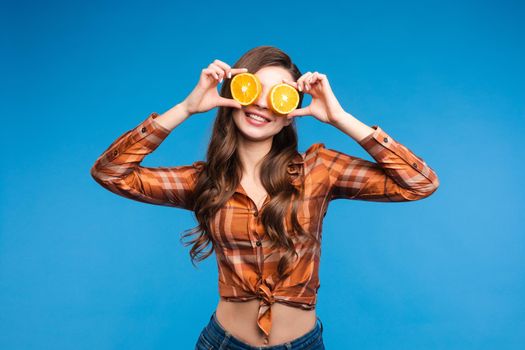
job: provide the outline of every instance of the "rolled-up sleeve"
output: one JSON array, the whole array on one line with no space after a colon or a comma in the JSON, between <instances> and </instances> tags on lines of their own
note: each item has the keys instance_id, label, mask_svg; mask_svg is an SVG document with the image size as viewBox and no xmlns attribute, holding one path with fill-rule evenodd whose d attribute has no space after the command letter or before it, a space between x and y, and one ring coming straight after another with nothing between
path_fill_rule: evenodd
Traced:
<instances>
[{"instance_id":1,"label":"rolled-up sleeve","mask_svg":"<svg viewBox=\"0 0 525 350\"><path fill-rule=\"evenodd\" d=\"M328 170L330 186L330 200L339 199L350 199L385 202L413 201L425 198L435 192L439 185L439 180L434 170L427 165L423 158L417 156L408 148L394 139L378 126L372 126L373 132L358 142L377 162L373 162L324 147L319 148L320 156Z\"/></svg>"},{"instance_id":2,"label":"rolled-up sleeve","mask_svg":"<svg viewBox=\"0 0 525 350\"><path fill-rule=\"evenodd\" d=\"M142 202L152 204L175 207L192 210L191 195L198 173L202 169L203 161L197 161L190 165L184 165L172 167L145 167L140 165L143 159L160 145L171 132L154 120L159 113L153 112L137 126L121 135L100 155L91 168L90 172L93 178L102 186L108 190L123 197Z\"/></svg>"}]
</instances>

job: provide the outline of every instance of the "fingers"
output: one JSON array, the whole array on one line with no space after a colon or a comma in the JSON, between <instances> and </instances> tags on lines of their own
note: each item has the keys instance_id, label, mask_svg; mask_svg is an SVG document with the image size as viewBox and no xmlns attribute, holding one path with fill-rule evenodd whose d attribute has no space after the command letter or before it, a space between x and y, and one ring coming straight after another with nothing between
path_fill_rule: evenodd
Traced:
<instances>
[{"instance_id":1,"label":"fingers","mask_svg":"<svg viewBox=\"0 0 525 350\"><path fill-rule=\"evenodd\" d=\"M229 73L228 78L231 78L233 74L234 75L239 73L243 73L248 72L248 70L247 68L234 68L230 70L230 75Z\"/></svg>"},{"instance_id":2,"label":"fingers","mask_svg":"<svg viewBox=\"0 0 525 350\"><path fill-rule=\"evenodd\" d=\"M292 86L297 89L298 87L297 82L290 81L286 79L282 79L282 83L283 82Z\"/></svg>"},{"instance_id":3,"label":"fingers","mask_svg":"<svg viewBox=\"0 0 525 350\"><path fill-rule=\"evenodd\" d=\"M213 64L212 62L208 67L209 70L213 72L213 76L216 77L214 78L220 82L222 82L224 77L226 74L226 69L225 69L215 62L219 61L217 60L215 60Z\"/></svg>"},{"instance_id":4,"label":"fingers","mask_svg":"<svg viewBox=\"0 0 525 350\"><path fill-rule=\"evenodd\" d=\"M206 68L202 70L202 74L206 75L204 76L208 76L213 80L219 80L219 76L217 72L214 70L210 68Z\"/></svg>"},{"instance_id":5,"label":"fingers","mask_svg":"<svg viewBox=\"0 0 525 350\"><path fill-rule=\"evenodd\" d=\"M233 74L237 74L242 72L246 72L249 70L246 68L233 68L233 69L226 63L217 59L216 59L207 67L212 70L216 73L216 79L220 81L218 82L223 82L224 77L231 78Z\"/></svg>"},{"instance_id":6,"label":"fingers","mask_svg":"<svg viewBox=\"0 0 525 350\"><path fill-rule=\"evenodd\" d=\"M297 86L299 91L307 90L305 91L307 91L311 89L312 85L316 84L317 83L321 83L327 80L327 76L316 71L312 73L312 72L308 71L300 77L297 81Z\"/></svg>"},{"instance_id":7,"label":"fingers","mask_svg":"<svg viewBox=\"0 0 525 350\"><path fill-rule=\"evenodd\" d=\"M219 106L222 106L236 108L241 109L242 107L242 105L238 102L236 100L222 97L219 97Z\"/></svg>"},{"instance_id":8,"label":"fingers","mask_svg":"<svg viewBox=\"0 0 525 350\"><path fill-rule=\"evenodd\" d=\"M319 72L315 72L310 76L309 81L308 79L310 85L312 85L318 82L322 82L326 80L327 78L325 74L317 73Z\"/></svg>"},{"instance_id":9,"label":"fingers","mask_svg":"<svg viewBox=\"0 0 525 350\"><path fill-rule=\"evenodd\" d=\"M221 78L220 82L222 82L224 77L226 76L229 78L230 78L230 74L231 68L229 65L224 62L217 59L215 59L212 64L209 65L212 66L217 69Z\"/></svg>"},{"instance_id":10,"label":"fingers","mask_svg":"<svg viewBox=\"0 0 525 350\"><path fill-rule=\"evenodd\" d=\"M291 112L288 115L287 113L287 118L291 118L304 116L307 115L311 115L311 113L310 106L306 106L308 107L300 108L296 109Z\"/></svg>"},{"instance_id":11,"label":"fingers","mask_svg":"<svg viewBox=\"0 0 525 350\"><path fill-rule=\"evenodd\" d=\"M297 80L298 88L299 91L302 91L306 89L306 79L308 79L312 73L312 72L309 71L304 74Z\"/></svg>"},{"instance_id":12,"label":"fingers","mask_svg":"<svg viewBox=\"0 0 525 350\"><path fill-rule=\"evenodd\" d=\"M207 69L211 72L211 76L217 80L220 84L222 82L224 78L228 73L231 69L229 65L217 59L216 59L209 65Z\"/></svg>"}]
</instances>

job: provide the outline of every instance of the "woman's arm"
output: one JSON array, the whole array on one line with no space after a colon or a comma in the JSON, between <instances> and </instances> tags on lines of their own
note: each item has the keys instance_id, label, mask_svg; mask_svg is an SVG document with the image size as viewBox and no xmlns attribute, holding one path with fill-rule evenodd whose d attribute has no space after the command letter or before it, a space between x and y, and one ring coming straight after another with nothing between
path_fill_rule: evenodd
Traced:
<instances>
[{"instance_id":1,"label":"woman's arm","mask_svg":"<svg viewBox=\"0 0 525 350\"><path fill-rule=\"evenodd\" d=\"M243 108L237 101L220 96L216 86L226 77L230 78L236 74L247 71L247 68L232 68L221 60L216 60L206 68L202 69L198 83L191 92L184 100L161 115L154 112L136 127L126 132L114 141L98 158L90 171L93 178L101 185L112 192L127 198L152 204L176 207L193 210L193 204L190 199L199 172L204 169L205 162L197 161L190 165L171 167L144 167L139 165L145 157L156 149L169 134L175 128L192 115L206 111L219 106L238 108Z\"/></svg>"},{"instance_id":2,"label":"woman's arm","mask_svg":"<svg viewBox=\"0 0 525 350\"><path fill-rule=\"evenodd\" d=\"M320 163L327 169L330 186L330 199L340 198L355 199L374 201L391 201L396 202L422 199L433 193L439 185L439 181L435 172L419 157L406 147L392 138L384 131L376 125L369 127L355 118L344 110L333 93L327 76L318 72L306 72L295 82L288 82L302 91L308 92L312 97L312 102L307 107L296 109L289 114L288 119L298 116L311 115L323 122L335 126L358 142L378 163L375 163L334 150L325 148L323 143L314 144L308 151L316 153L315 161Z\"/></svg>"},{"instance_id":3,"label":"woman's arm","mask_svg":"<svg viewBox=\"0 0 525 350\"><path fill-rule=\"evenodd\" d=\"M417 200L427 197L438 189L439 183L437 175L424 161L405 146L395 140L377 125L370 127L364 124L348 113L344 112L333 118L331 124L356 140L378 163L372 162L345 154L332 149L320 148L321 157L329 172L331 187L331 199L341 198L374 201L391 201L395 202Z\"/></svg>"},{"instance_id":4,"label":"woman's arm","mask_svg":"<svg viewBox=\"0 0 525 350\"><path fill-rule=\"evenodd\" d=\"M143 159L158 147L174 128L184 121L189 116L181 102L160 116L156 111L152 113L136 127L126 132L115 140L99 157L95 162L90 171L93 178L106 189L123 197L147 203L181 208L191 210L188 199L193 187L196 178L200 169L199 162L195 162L191 165L187 165L172 167L145 167L140 165Z\"/></svg>"}]
</instances>

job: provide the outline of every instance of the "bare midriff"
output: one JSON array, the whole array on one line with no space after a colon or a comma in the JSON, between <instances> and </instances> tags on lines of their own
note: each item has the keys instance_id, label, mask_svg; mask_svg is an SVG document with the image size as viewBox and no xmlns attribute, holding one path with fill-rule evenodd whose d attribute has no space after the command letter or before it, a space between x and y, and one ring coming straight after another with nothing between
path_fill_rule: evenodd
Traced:
<instances>
[{"instance_id":1,"label":"bare midriff","mask_svg":"<svg viewBox=\"0 0 525 350\"><path fill-rule=\"evenodd\" d=\"M316 309L306 310L293 307L278 302L271 304L272 324L267 344L264 335L257 325L257 321L259 305L259 299L239 302L226 301L221 297L216 310L216 316L221 326L233 336L252 346L264 346L279 345L293 340L300 337L313 329L316 324Z\"/></svg>"}]
</instances>

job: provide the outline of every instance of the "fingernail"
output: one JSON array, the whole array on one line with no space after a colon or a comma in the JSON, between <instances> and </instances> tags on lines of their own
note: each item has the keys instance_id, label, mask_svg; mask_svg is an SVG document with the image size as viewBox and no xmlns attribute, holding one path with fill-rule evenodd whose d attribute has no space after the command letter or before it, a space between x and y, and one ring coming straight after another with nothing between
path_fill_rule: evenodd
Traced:
<instances>
[{"instance_id":1,"label":"fingernail","mask_svg":"<svg viewBox=\"0 0 525 350\"><path fill-rule=\"evenodd\" d=\"M220 81L221 84L223 82L223 78L221 78Z\"/></svg>"},{"instance_id":2,"label":"fingernail","mask_svg":"<svg viewBox=\"0 0 525 350\"><path fill-rule=\"evenodd\" d=\"M298 86L298 90L301 91L302 91L302 90L301 86Z\"/></svg>"},{"instance_id":3,"label":"fingernail","mask_svg":"<svg viewBox=\"0 0 525 350\"><path fill-rule=\"evenodd\" d=\"M231 71L229 71L228 74L228 78L231 78Z\"/></svg>"}]
</instances>

